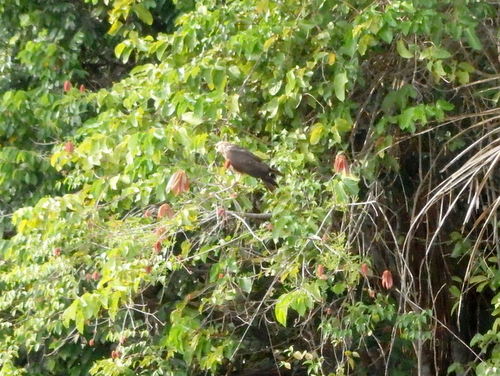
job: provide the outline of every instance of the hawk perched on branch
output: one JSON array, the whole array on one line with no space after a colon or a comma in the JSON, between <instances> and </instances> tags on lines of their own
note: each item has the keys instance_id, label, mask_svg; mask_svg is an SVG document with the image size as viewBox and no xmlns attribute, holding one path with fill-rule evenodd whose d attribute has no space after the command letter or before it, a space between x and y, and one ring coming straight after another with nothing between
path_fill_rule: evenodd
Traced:
<instances>
[{"instance_id":1,"label":"hawk perched on branch","mask_svg":"<svg viewBox=\"0 0 500 376\"><path fill-rule=\"evenodd\" d=\"M276 182L276 175L282 175L279 171L269 166L258 157L249 151L236 145L223 141L216 143L216 150L223 155L226 161L225 166L227 167L232 166L234 170L261 179L266 187L271 191L272 191L278 186Z\"/></svg>"}]
</instances>

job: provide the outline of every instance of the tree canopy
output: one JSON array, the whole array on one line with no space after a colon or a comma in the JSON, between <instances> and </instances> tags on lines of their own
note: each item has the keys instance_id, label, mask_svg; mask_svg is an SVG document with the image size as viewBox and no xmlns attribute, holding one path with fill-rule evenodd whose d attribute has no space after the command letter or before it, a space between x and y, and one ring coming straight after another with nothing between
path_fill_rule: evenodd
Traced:
<instances>
[{"instance_id":1,"label":"tree canopy","mask_svg":"<svg viewBox=\"0 0 500 376\"><path fill-rule=\"evenodd\" d=\"M0 376L43 375L319 375L498 374L500 366L500 286L498 226L500 141L498 11L493 2L460 0L278 0L200 1L138 0L0 0L0 198ZM214 145L224 140L244 147L281 172L276 190L268 192L259 180L224 168Z\"/></svg>"}]
</instances>

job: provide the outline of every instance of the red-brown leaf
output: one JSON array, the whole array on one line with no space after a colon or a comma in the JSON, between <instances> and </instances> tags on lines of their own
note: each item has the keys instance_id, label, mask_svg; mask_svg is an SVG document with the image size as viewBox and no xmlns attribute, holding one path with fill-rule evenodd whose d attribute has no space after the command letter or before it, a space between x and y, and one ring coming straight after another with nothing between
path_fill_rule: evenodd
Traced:
<instances>
[{"instance_id":1,"label":"red-brown leaf","mask_svg":"<svg viewBox=\"0 0 500 376\"><path fill-rule=\"evenodd\" d=\"M156 235L159 237L165 233L166 229L164 226L157 226L159 227L155 228L154 233Z\"/></svg>"},{"instance_id":2,"label":"red-brown leaf","mask_svg":"<svg viewBox=\"0 0 500 376\"><path fill-rule=\"evenodd\" d=\"M189 191L190 184L186 172L183 170L177 170L171 177L168 183L167 187L167 191L171 191L174 195L178 195L181 193Z\"/></svg>"},{"instance_id":3,"label":"red-brown leaf","mask_svg":"<svg viewBox=\"0 0 500 376\"><path fill-rule=\"evenodd\" d=\"M63 84L63 88L64 92L67 92L71 90L72 88L72 84L69 80L65 80Z\"/></svg>"},{"instance_id":4,"label":"red-brown leaf","mask_svg":"<svg viewBox=\"0 0 500 376\"><path fill-rule=\"evenodd\" d=\"M172 218L174 215L175 214L171 207L167 204L166 203L161 205L158 211L157 218L160 219L165 217Z\"/></svg>"},{"instance_id":5,"label":"red-brown leaf","mask_svg":"<svg viewBox=\"0 0 500 376\"><path fill-rule=\"evenodd\" d=\"M153 210L152 208L148 208L144 213L143 216L146 218L151 218L153 215Z\"/></svg>"},{"instance_id":6,"label":"red-brown leaf","mask_svg":"<svg viewBox=\"0 0 500 376\"><path fill-rule=\"evenodd\" d=\"M347 158L344 153L340 153L336 155L334 163L334 171L337 173L344 174L348 174L349 172L349 168Z\"/></svg>"},{"instance_id":7,"label":"red-brown leaf","mask_svg":"<svg viewBox=\"0 0 500 376\"><path fill-rule=\"evenodd\" d=\"M360 268L360 271L363 276L367 276L372 273L371 272L370 268L367 263L363 263Z\"/></svg>"},{"instance_id":8,"label":"red-brown leaf","mask_svg":"<svg viewBox=\"0 0 500 376\"><path fill-rule=\"evenodd\" d=\"M74 146L73 142L69 141L67 142L66 142L64 146L64 150L68 153L72 154L74 150Z\"/></svg>"},{"instance_id":9,"label":"red-brown leaf","mask_svg":"<svg viewBox=\"0 0 500 376\"><path fill-rule=\"evenodd\" d=\"M318 264L316 270L316 276L321 279L326 279L328 278L325 274L324 266L322 264Z\"/></svg>"},{"instance_id":10,"label":"red-brown leaf","mask_svg":"<svg viewBox=\"0 0 500 376\"><path fill-rule=\"evenodd\" d=\"M393 280L392 273L388 270L384 270L383 274L382 275L382 287L386 288L384 289L388 289L392 288L393 284Z\"/></svg>"},{"instance_id":11,"label":"red-brown leaf","mask_svg":"<svg viewBox=\"0 0 500 376\"><path fill-rule=\"evenodd\" d=\"M160 240L159 240L154 243L153 248L156 253L159 253L162 249L162 244Z\"/></svg>"},{"instance_id":12,"label":"red-brown leaf","mask_svg":"<svg viewBox=\"0 0 500 376\"><path fill-rule=\"evenodd\" d=\"M217 207L216 214L217 212L217 217L222 218L226 218L227 216L226 210L224 208L220 207L218 209Z\"/></svg>"}]
</instances>

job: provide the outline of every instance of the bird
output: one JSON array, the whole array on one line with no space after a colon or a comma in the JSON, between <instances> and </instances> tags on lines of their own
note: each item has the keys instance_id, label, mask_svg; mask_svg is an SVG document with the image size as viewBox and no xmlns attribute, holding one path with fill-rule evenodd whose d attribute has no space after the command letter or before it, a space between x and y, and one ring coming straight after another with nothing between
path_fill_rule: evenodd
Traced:
<instances>
[{"instance_id":1,"label":"bird","mask_svg":"<svg viewBox=\"0 0 500 376\"><path fill-rule=\"evenodd\" d=\"M265 163L257 156L248 150L237 145L225 141L221 141L216 144L216 151L222 154L226 161L225 163L225 167L232 166L233 169L240 173L246 174L253 177L261 179L268 190L273 191L277 188L276 175L282 175L279 171L271 167Z\"/></svg>"}]
</instances>

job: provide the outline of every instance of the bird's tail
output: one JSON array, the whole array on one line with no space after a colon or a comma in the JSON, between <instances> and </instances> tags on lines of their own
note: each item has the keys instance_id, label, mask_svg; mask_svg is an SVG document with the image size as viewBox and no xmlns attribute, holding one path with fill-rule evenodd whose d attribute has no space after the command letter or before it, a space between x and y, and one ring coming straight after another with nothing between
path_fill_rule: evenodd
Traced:
<instances>
[{"instance_id":1,"label":"bird's tail","mask_svg":"<svg viewBox=\"0 0 500 376\"><path fill-rule=\"evenodd\" d=\"M274 177L273 176L269 176L264 179L262 179L264 184L268 190L272 192L273 191L278 187L278 184L276 182Z\"/></svg>"},{"instance_id":2,"label":"bird's tail","mask_svg":"<svg viewBox=\"0 0 500 376\"><path fill-rule=\"evenodd\" d=\"M271 167L270 169L270 173L273 174L280 176L283 176L283 173L282 173L278 170L274 168Z\"/></svg>"}]
</instances>

